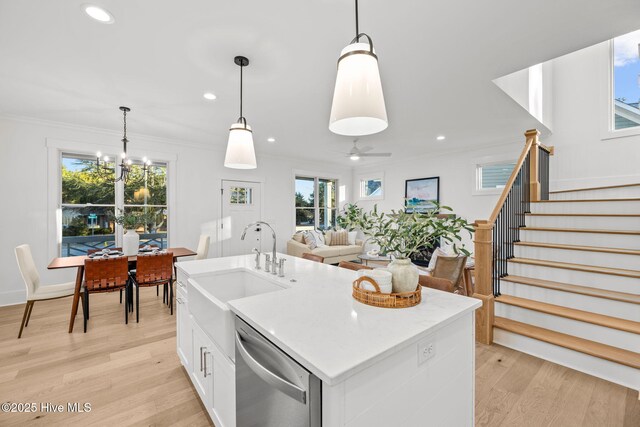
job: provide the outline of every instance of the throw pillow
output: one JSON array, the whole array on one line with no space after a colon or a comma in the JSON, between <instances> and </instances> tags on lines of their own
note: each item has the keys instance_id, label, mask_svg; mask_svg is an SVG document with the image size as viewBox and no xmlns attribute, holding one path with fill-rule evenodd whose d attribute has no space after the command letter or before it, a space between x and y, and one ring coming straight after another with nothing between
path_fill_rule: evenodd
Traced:
<instances>
[{"instance_id":1,"label":"throw pillow","mask_svg":"<svg viewBox=\"0 0 640 427\"><path fill-rule=\"evenodd\" d=\"M348 244L351 245L356 245L356 243L357 231L350 231L352 232L348 232Z\"/></svg>"},{"instance_id":2,"label":"throw pillow","mask_svg":"<svg viewBox=\"0 0 640 427\"><path fill-rule=\"evenodd\" d=\"M331 242L332 234L335 232L331 230L327 230L324 235L325 245L330 246L331 246Z\"/></svg>"},{"instance_id":3,"label":"throw pillow","mask_svg":"<svg viewBox=\"0 0 640 427\"><path fill-rule=\"evenodd\" d=\"M292 236L292 240L293 240L299 243L304 243L304 238L303 233L299 232L297 232Z\"/></svg>"},{"instance_id":4,"label":"throw pillow","mask_svg":"<svg viewBox=\"0 0 640 427\"><path fill-rule=\"evenodd\" d=\"M348 233L345 229L341 231L337 231L333 233L331 240L331 246L346 246L348 243Z\"/></svg>"},{"instance_id":5,"label":"throw pillow","mask_svg":"<svg viewBox=\"0 0 640 427\"><path fill-rule=\"evenodd\" d=\"M317 242L315 236L312 232L308 231L303 232L304 244L308 245L311 250L312 250L318 247Z\"/></svg>"}]
</instances>

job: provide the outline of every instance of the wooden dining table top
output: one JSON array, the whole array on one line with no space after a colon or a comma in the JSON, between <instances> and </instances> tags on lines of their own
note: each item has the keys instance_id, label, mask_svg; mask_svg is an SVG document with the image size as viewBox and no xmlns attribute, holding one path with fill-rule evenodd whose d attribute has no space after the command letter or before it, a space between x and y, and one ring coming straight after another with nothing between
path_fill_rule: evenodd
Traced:
<instances>
[{"instance_id":1,"label":"wooden dining table top","mask_svg":"<svg viewBox=\"0 0 640 427\"><path fill-rule=\"evenodd\" d=\"M85 261L89 257L86 255L79 255L81 256L61 257L54 258L47 267L49 269L57 269L79 267L83 267ZM190 256L195 256L197 253L187 248L181 247L177 247L173 248L167 248L166 251L173 253L174 258ZM127 257L130 262L135 262L137 259L137 255Z\"/></svg>"}]
</instances>

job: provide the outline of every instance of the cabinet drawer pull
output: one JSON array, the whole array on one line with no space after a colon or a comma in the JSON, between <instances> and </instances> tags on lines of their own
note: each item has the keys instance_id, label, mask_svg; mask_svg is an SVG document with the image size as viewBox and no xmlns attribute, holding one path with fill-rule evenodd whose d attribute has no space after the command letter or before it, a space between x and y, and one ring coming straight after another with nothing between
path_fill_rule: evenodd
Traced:
<instances>
[{"instance_id":1,"label":"cabinet drawer pull","mask_svg":"<svg viewBox=\"0 0 640 427\"><path fill-rule=\"evenodd\" d=\"M204 375L205 379L208 375L207 370L207 355L212 353L205 350L203 354L204 354Z\"/></svg>"},{"instance_id":2,"label":"cabinet drawer pull","mask_svg":"<svg viewBox=\"0 0 640 427\"><path fill-rule=\"evenodd\" d=\"M178 281L178 285L182 288L185 288L185 285L180 281Z\"/></svg>"},{"instance_id":3,"label":"cabinet drawer pull","mask_svg":"<svg viewBox=\"0 0 640 427\"><path fill-rule=\"evenodd\" d=\"M202 373L203 369L203 351L204 347L201 346L200 349L200 370Z\"/></svg>"},{"instance_id":4,"label":"cabinet drawer pull","mask_svg":"<svg viewBox=\"0 0 640 427\"><path fill-rule=\"evenodd\" d=\"M179 304L183 304L184 302L185 301L181 298L179 297L178 296L177 301Z\"/></svg>"}]
</instances>

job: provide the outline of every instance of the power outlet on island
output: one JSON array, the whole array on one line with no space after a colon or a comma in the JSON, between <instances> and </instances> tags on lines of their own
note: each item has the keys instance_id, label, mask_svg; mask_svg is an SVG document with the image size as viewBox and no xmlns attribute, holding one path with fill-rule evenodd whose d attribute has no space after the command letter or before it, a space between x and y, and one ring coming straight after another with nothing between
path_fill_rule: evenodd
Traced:
<instances>
[{"instance_id":1,"label":"power outlet on island","mask_svg":"<svg viewBox=\"0 0 640 427\"><path fill-rule=\"evenodd\" d=\"M434 357L436 353L436 346L435 342L432 338L431 340L427 340L422 342L418 344L418 363L419 365Z\"/></svg>"}]
</instances>

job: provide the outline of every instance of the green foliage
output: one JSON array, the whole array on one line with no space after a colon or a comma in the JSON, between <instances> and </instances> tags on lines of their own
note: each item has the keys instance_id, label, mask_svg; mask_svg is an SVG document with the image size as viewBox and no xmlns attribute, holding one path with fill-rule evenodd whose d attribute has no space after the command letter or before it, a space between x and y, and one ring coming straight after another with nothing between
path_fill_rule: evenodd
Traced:
<instances>
[{"instance_id":1,"label":"green foliage","mask_svg":"<svg viewBox=\"0 0 640 427\"><path fill-rule=\"evenodd\" d=\"M423 247L432 246L441 239L447 244L451 244L455 253L470 255L469 251L460 246L462 232L468 232L470 236L474 228L465 219L445 214L453 212L450 207L437 205L435 209L422 213L413 212L409 213L404 210L397 211L393 210L389 213L379 212L376 204L372 211L368 213L354 205L348 205L345 210L345 215L341 216L339 222L344 229L360 228L372 243L379 245L382 252L392 254L398 258L409 258Z\"/></svg>"}]
</instances>

